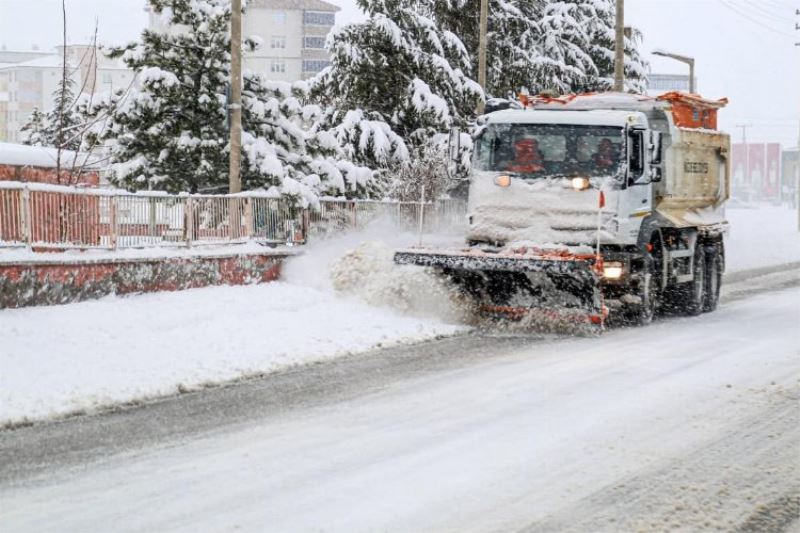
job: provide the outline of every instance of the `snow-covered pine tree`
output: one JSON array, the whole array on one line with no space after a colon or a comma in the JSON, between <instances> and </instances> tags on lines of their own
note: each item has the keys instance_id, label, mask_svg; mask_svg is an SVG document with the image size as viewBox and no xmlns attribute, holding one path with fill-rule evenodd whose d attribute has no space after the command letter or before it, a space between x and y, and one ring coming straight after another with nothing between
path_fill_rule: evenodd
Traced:
<instances>
[{"instance_id":1,"label":"snow-covered pine tree","mask_svg":"<svg viewBox=\"0 0 800 533\"><path fill-rule=\"evenodd\" d=\"M326 115L329 125L340 139L348 144L344 148L360 162L384 163L389 165L405 158L414 147L424 143L436 132L445 131L453 125L466 125L474 115L474 111L483 94L476 82L469 78L470 56L460 40L455 34L441 30L427 14L431 13L432 0L359 0L358 4L369 17L365 22L346 25L328 37L333 64L313 81L313 95L317 100L338 110ZM353 130L359 131L356 145ZM408 146L400 146L400 139Z\"/></svg>"},{"instance_id":2,"label":"snow-covered pine tree","mask_svg":"<svg viewBox=\"0 0 800 533\"><path fill-rule=\"evenodd\" d=\"M114 102L111 116L101 135L110 149L113 160L114 181L130 189L154 188L175 192L195 192L207 188L225 188L228 183L227 89L230 73L230 0L148 0L150 8L169 29L179 27L179 31L145 31L140 42L112 51L112 57L121 57L137 74L140 87ZM243 143L242 182L245 189L260 187L294 198L304 205L315 202L319 195L358 195L368 188L373 173L341 159L343 152L334 135L319 131L314 123L322 113L317 107L307 105L307 88L304 83L291 84L268 82L246 71L243 76ZM252 50L260 40L250 37L245 44Z\"/></svg>"},{"instance_id":3,"label":"snow-covered pine tree","mask_svg":"<svg viewBox=\"0 0 800 533\"><path fill-rule=\"evenodd\" d=\"M60 80L53 94L53 108L44 113L35 108L28 121L21 129L23 135L23 144L52 147L75 151L79 150L81 145L81 126L84 120L77 108L77 102L78 97L75 93L75 81L68 75Z\"/></svg>"},{"instance_id":4,"label":"snow-covered pine tree","mask_svg":"<svg viewBox=\"0 0 800 533\"><path fill-rule=\"evenodd\" d=\"M534 68L540 58L537 49L541 29L539 23L543 15L545 0L490 0L487 57L487 96L500 98L515 97L521 89L533 89L537 84ZM430 2L433 17L443 30L459 36L470 56L470 71L477 78L478 60L480 0L437 0Z\"/></svg>"},{"instance_id":5,"label":"snow-covered pine tree","mask_svg":"<svg viewBox=\"0 0 800 533\"><path fill-rule=\"evenodd\" d=\"M34 146L50 146L48 140L49 136L48 132L49 124L47 124L46 113L42 113L38 108L34 108L26 124L21 129L23 144Z\"/></svg>"},{"instance_id":6,"label":"snow-covered pine tree","mask_svg":"<svg viewBox=\"0 0 800 533\"><path fill-rule=\"evenodd\" d=\"M243 94L243 121L246 126L243 136L244 165L241 172L244 188L264 187L277 194L290 197L302 206L315 205L319 196L352 197L369 196L373 191L373 173L370 169L356 165L349 161L334 134L319 127L323 111L317 106L309 103L308 87L305 82L287 83L266 80L258 76L248 75L245 79Z\"/></svg>"},{"instance_id":7,"label":"snow-covered pine tree","mask_svg":"<svg viewBox=\"0 0 800 533\"><path fill-rule=\"evenodd\" d=\"M573 0L588 5L595 13L594 23L590 27L590 39L591 45L589 53L598 70L597 77L589 79L586 90L601 91L612 90L614 85L615 35L615 26L616 6L614 0ZM639 51L639 46L642 39L642 33L637 29L633 28L630 37L625 37L625 63L624 67L626 91L643 94L647 88L647 80L648 64L642 57Z\"/></svg>"},{"instance_id":8,"label":"snow-covered pine tree","mask_svg":"<svg viewBox=\"0 0 800 533\"><path fill-rule=\"evenodd\" d=\"M615 0L490 0L488 47L487 93L494 97L508 97L526 89L534 93L549 90L564 93L591 90L610 90L613 86ZM477 67L479 0L438 0L432 4L434 17L442 29L458 34L464 42L470 54L474 72ZM646 80L646 64L641 60L637 46L642 34L635 30L631 38L626 40L626 89L638 92L644 91Z\"/></svg>"},{"instance_id":9,"label":"snow-covered pine tree","mask_svg":"<svg viewBox=\"0 0 800 533\"><path fill-rule=\"evenodd\" d=\"M122 58L128 67L136 72L139 88L130 92L117 106L105 135L112 159L113 182L131 189L161 189L173 192L192 191L227 184L226 89L229 77L228 27L230 15L228 0L147 0L154 15L161 16L164 28L180 26L181 31L144 30L140 41L110 51L111 58Z\"/></svg>"},{"instance_id":10,"label":"snow-covered pine tree","mask_svg":"<svg viewBox=\"0 0 800 533\"><path fill-rule=\"evenodd\" d=\"M553 90L561 94L575 92L582 92L598 74L598 70L590 54L592 48L591 29L596 15L591 0L549 0L544 7L540 27L540 34L537 40L537 56L534 60L534 81L532 85L533 91Z\"/></svg>"}]
</instances>

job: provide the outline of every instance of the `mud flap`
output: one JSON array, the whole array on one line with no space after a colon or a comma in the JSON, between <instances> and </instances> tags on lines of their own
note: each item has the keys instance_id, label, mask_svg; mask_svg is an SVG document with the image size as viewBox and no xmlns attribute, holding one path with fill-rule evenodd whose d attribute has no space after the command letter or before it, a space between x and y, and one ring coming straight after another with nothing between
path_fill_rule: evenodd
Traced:
<instances>
[{"instance_id":1,"label":"mud flap","mask_svg":"<svg viewBox=\"0 0 800 533\"><path fill-rule=\"evenodd\" d=\"M421 250L405 250L396 252L394 259L397 264L433 267L449 277L474 299L483 316L501 321L518 323L525 328L557 332L594 334L602 331L608 313L603 303L600 284L602 267L593 254L579 255L565 252L549 253L491 253L478 250L468 250L448 252Z\"/></svg>"}]
</instances>

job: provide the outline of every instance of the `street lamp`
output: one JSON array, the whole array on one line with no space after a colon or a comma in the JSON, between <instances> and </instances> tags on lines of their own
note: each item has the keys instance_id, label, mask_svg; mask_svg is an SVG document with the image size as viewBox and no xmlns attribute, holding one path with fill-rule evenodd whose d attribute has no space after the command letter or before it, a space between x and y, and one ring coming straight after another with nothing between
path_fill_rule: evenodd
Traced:
<instances>
[{"instance_id":1,"label":"street lamp","mask_svg":"<svg viewBox=\"0 0 800 533\"><path fill-rule=\"evenodd\" d=\"M690 72L689 75L689 81L690 85L689 90L690 93L695 93L695 85L694 66L695 62L694 58L689 57L660 50L655 50L651 53L654 55L671 58L689 65Z\"/></svg>"}]
</instances>

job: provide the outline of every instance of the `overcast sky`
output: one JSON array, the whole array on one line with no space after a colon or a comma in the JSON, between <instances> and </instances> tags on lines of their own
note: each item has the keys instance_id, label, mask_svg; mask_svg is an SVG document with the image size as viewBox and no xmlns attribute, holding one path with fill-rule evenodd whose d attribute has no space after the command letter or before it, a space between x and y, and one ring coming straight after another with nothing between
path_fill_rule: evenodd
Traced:
<instances>
[{"instance_id":1,"label":"overcast sky","mask_svg":"<svg viewBox=\"0 0 800 533\"><path fill-rule=\"evenodd\" d=\"M642 30L645 37L643 48L655 73L685 73L686 66L667 59L650 56L649 51L663 49L695 57L699 91L706 97L728 97L732 103L721 114L721 126L739 140L742 132L736 124L752 124L747 137L753 141L777 141L794 146L800 134L800 45L800 31L795 31L795 22L800 23L800 17L794 14L800 7L800 0L626 0L627 23ZM84 42L90 39L97 18L99 29L99 40L106 44L120 43L135 39L148 20L144 10L145 0L67 0L68 37L71 42ZM10 49L52 48L60 42L61 26L61 0L0 0L0 44ZM354 0L328 0L344 8L338 17L339 24L362 19Z\"/></svg>"}]
</instances>

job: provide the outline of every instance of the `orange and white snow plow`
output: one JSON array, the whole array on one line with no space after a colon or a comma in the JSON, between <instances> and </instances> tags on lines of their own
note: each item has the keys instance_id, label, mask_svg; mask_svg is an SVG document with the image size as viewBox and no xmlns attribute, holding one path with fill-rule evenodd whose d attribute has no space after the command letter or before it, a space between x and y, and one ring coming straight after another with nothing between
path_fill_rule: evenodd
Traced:
<instances>
[{"instance_id":1,"label":"orange and white snow plow","mask_svg":"<svg viewBox=\"0 0 800 533\"><path fill-rule=\"evenodd\" d=\"M687 93L670 93L659 98L617 93L523 98L521 104L491 112L479 118L469 179L467 248L459 250L400 250L394 258L397 263L433 267L454 280L488 314L518 320L529 315L595 325L602 329L608 315L625 323L648 324L660 308L691 316L716 309L725 264L723 234L728 230L723 206L730 194L729 135L716 130L717 111L726 105L726 99L710 100ZM460 136L456 130L450 134L450 168L455 168L460 156Z\"/></svg>"}]
</instances>

